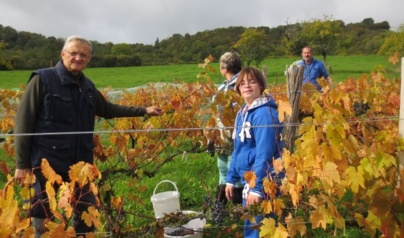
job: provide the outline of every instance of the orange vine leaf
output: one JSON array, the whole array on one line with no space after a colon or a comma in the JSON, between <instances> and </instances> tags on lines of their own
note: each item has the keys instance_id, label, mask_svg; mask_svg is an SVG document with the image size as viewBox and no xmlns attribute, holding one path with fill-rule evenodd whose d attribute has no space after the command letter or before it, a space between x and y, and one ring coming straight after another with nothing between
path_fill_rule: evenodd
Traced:
<instances>
[{"instance_id":1,"label":"orange vine leaf","mask_svg":"<svg viewBox=\"0 0 404 238\"><path fill-rule=\"evenodd\" d=\"M257 177L256 177L255 173L251 171L247 171L246 173L245 171L244 177L247 183L249 184L250 188L254 188L255 186Z\"/></svg>"},{"instance_id":2,"label":"orange vine leaf","mask_svg":"<svg viewBox=\"0 0 404 238\"><path fill-rule=\"evenodd\" d=\"M322 228L325 230L326 228L326 218L324 214L320 209L316 209L311 215L310 217L310 221L312 224L313 229L321 227Z\"/></svg>"},{"instance_id":3,"label":"orange vine leaf","mask_svg":"<svg viewBox=\"0 0 404 238\"><path fill-rule=\"evenodd\" d=\"M285 220L287 226L288 232L289 230L290 237L296 237L298 232L301 236L303 236L305 235L307 231L307 227L305 225L305 220L302 218L301 217L293 218L291 214L289 213Z\"/></svg>"},{"instance_id":4,"label":"orange vine leaf","mask_svg":"<svg viewBox=\"0 0 404 238\"><path fill-rule=\"evenodd\" d=\"M97 167L94 165L81 161L71 166L69 172L69 177L72 182L74 181L78 183L81 187L92 181L96 178L101 178L101 174Z\"/></svg>"},{"instance_id":5,"label":"orange vine leaf","mask_svg":"<svg viewBox=\"0 0 404 238\"><path fill-rule=\"evenodd\" d=\"M271 201L269 200L264 200L260 205L263 210L265 214L268 214L272 212L273 211Z\"/></svg>"},{"instance_id":6,"label":"orange vine leaf","mask_svg":"<svg viewBox=\"0 0 404 238\"><path fill-rule=\"evenodd\" d=\"M292 112L292 108L288 100L278 100L278 101L279 121L282 122L284 121L286 115L291 116Z\"/></svg>"},{"instance_id":7,"label":"orange vine leaf","mask_svg":"<svg viewBox=\"0 0 404 238\"><path fill-rule=\"evenodd\" d=\"M282 212L283 209L287 207L286 206L283 201L282 199L278 198L277 198L273 200L273 209L275 213L279 216L281 216Z\"/></svg>"},{"instance_id":8,"label":"orange vine leaf","mask_svg":"<svg viewBox=\"0 0 404 238\"><path fill-rule=\"evenodd\" d=\"M86 211L83 212L82 215L81 219L85 222L88 227L89 225L89 227L93 225L97 228L100 227L100 223L101 225L99 218L100 218L100 214L96 208L92 206L88 208L88 212Z\"/></svg>"},{"instance_id":9,"label":"orange vine leaf","mask_svg":"<svg viewBox=\"0 0 404 238\"><path fill-rule=\"evenodd\" d=\"M63 209L65 210L65 214L67 218L72 218L73 208L71 204L73 200L74 202L74 195L72 190L68 183L63 183L60 187L59 192L60 196L59 198L58 207L59 209Z\"/></svg>"},{"instance_id":10,"label":"orange vine leaf","mask_svg":"<svg viewBox=\"0 0 404 238\"><path fill-rule=\"evenodd\" d=\"M56 173L53 169L49 164L49 163L46 159L42 159L41 169L44 176L52 185L56 182L57 184L61 184L62 182L62 177Z\"/></svg>"},{"instance_id":11,"label":"orange vine leaf","mask_svg":"<svg viewBox=\"0 0 404 238\"><path fill-rule=\"evenodd\" d=\"M327 162L321 174L321 180L325 183L329 185L331 188L334 184L335 183L340 184L340 177L339 173L337 169L337 165L335 163L331 162Z\"/></svg>"},{"instance_id":12,"label":"orange vine leaf","mask_svg":"<svg viewBox=\"0 0 404 238\"><path fill-rule=\"evenodd\" d=\"M264 178L263 183L263 188L265 193L269 194L271 198L275 198L277 196L275 196L277 191L277 187L276 183L273 182L267 178Z\"/></svg>"}]
</instances>

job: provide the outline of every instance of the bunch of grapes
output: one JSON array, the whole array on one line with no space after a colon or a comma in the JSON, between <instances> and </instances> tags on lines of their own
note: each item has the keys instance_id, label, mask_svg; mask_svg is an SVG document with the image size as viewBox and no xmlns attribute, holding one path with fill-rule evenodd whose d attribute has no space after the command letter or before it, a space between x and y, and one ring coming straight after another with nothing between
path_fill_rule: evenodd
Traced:
<instances>
[{"instance_id":1,"label":"bunch of grapes","mask_svg":"<svg viewBox=\"0 0 404 238\"><path fill-rule=\"evenodd\" d=\"M175 228L169 231L165 231L165 234L171 236L175 236L175 237L179 236L183 236L190 235L194 234L194 231L181 227L177 228Z\"/></svg>"},{"instance_id":2,"label":"bunch of grapes","mask_svg":"<svg viewBox=\"0 0 404 238\"><path fill-rule=\"evenodd\" d=\"M215 146L213 141L209 141L208 145L207 146L207 151L210 155L212 158L215 154Z\"/></svg>"},{"instance_id":3,"label":"bunch of grapes","mask_svg":"<svg viewBox=\"0 0 404 238\"><path fill-rule=\"evenodd\" d=\"M363 101L358 102L358 101L355 102L354 103L353 108L355 112L355 115L358 116L359 116L366 113L367 110L371 108L369 107L368 103L364 103Z\"/></svg>"},{"instance_id":4,"label":"bunch of grapes","mask_svg":"<svg viewBox=\"0 0 404 238\"><path fill-rule=\"evenodd\" d=\"M216 200L213 205L214 210L213 213L213 217L216 224L221 224L223 221L223 215L224 207L223 203L219 200Z\"/></svg>"}]
</instances>

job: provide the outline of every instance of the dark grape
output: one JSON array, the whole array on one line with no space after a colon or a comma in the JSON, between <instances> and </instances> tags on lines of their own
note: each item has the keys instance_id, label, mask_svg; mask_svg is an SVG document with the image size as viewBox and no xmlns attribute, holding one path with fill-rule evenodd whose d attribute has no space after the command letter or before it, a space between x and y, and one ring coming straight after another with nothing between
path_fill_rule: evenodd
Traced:
<instances>
[{"instance_id":1,"label":"dark grape","mask_svg":"<svg viewBox=\"0 0 404 238\"><path fill-rule=\"evenodd\" d=\"M216 200L214 203L214 210L213 212L214 220L217 224L221 224L223 221L223 213L224 207L223 203L219 200Z\"/></svg>"},{"instance_id":2,"label":"dark grape","mask_svg":"<svg viewBox=\"0 0 404 238\"><path fill-rule=\"evenodd\" d=\"M354 102L353 108L356 116L359 116L365 114L370 107L369 107L368 103L364 103L363 101L358 102L357 100L356 102Z\"/></svg>"}]
</instances>

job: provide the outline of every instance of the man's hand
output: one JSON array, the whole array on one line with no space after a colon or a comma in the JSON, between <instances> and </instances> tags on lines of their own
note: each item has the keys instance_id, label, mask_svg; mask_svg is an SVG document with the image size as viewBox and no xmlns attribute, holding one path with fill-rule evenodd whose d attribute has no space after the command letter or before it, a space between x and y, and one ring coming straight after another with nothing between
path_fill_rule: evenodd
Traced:
<instances>
[{"instance_id":1,"label":"man's hand","mask_svg":"<svg viewBox=\"0 0 404 238\"><path fill-rule=\"evenodd\" d=\"M15 171L14 180L17 184L24 185L31 185L34 181L34 176L31 169L16 169Z\"/></svg>"},{"instance_id":2,"label":"man's hand","mask_svg":"<svg viewBox=\"0 0 404 238\"><path fill-rule=\"evenodd\" d=\"M226 198L230 201L231 201L233 196L234 186L228 185L226 185L225 192Z\"/></svg>"},{"instance_id":3,"label":"man's hand","mask_svg":"<svg viewBox=\"0 0 404 238\"><path fill-rule=\"evenodd\" d=\"M146 112L148 115L155 116L161 116L162 114L162 109L156 106L152 106L150 107L146 107Z\"/></svg>"}]
</instances>

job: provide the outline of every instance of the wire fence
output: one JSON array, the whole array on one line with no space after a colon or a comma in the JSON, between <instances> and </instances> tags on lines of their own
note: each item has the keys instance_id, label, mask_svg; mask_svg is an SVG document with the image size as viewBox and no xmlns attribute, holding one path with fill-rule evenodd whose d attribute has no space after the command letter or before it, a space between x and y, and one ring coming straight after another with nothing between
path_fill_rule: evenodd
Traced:
<instances>
[{"instance_id":1,"label":"wire fence","mask_svg":"<svg viewBox=\"0 0 404 238\"><path fill-rule=\"evenodd\" d=\"M64 132L37 133L1 133L0 138L4 138L12 136L36 136L59 135L64 135L87 134L104 134L127 133L137 133L164 132L187 131L193 131L226 130L230 130L242 127L224 127L203 127L181 128L158 128L138 129L116 130L104 130L86 131ZM404 120L404 118L400 118L397 116L381 116L383 117L365 118L348 118L345 124L369 123L378 122L397 121ZM274 125L268 125L250 126L250 128L266 128L270 127L275 128L290 127L311 126L315 125L316 126L341 125L341 123L333 122L327 122L323 123L285 123Z\"/></svg>"}]
</instances>

